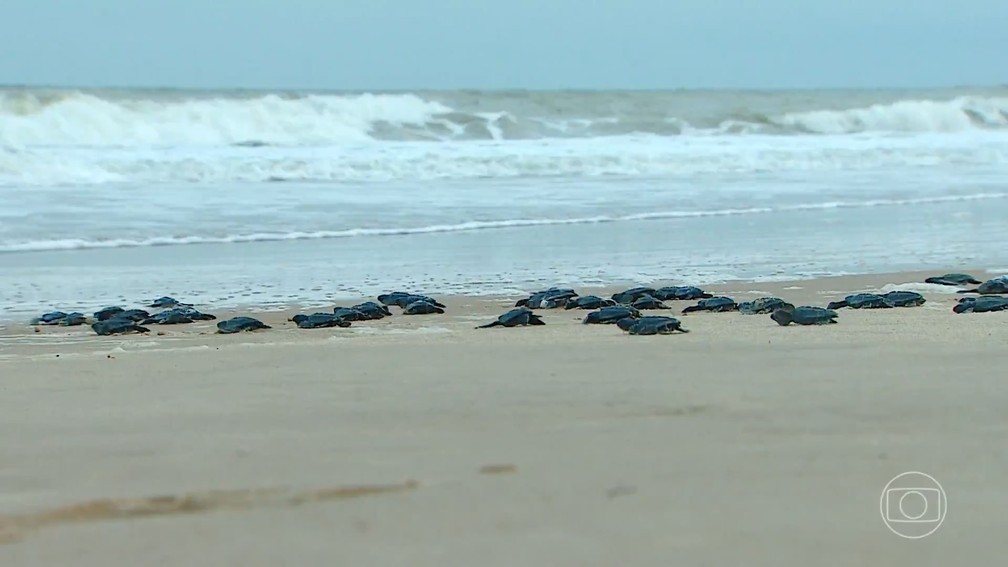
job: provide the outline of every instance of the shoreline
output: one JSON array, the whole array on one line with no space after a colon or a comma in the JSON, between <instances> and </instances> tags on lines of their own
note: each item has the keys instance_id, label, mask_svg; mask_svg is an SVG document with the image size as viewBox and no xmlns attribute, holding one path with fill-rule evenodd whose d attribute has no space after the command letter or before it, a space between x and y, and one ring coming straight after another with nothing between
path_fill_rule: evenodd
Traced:
<instances>
[{"instance_id":1,"label":"shoreline","mask_svg":"<svg viewBox=\"0 0 1008 567\"><path fill-rule=\"evenodd\" d=\"M476 332L475 325L490 322L527 294L447 295L428 294L446 305L445 314L405 316L398 307L389 307L394 315L378 320L353 322L349 328L301 329L288 320L297 313L330 312L334 306L347 306L376 298L361 296L341 301L309 303L274 308L259 306L216 310L210 307L195 305L198 310L217 316L216 320L177 325L147 325L151 333L97 336L88 324L72 327L53 325L32 325L27 321L0 321L0 362L34 352L47 354L62 351L72 354L89 345L128 345L132 348L157 350L183 348L200 348L203 341L219 346L236 343L249 345L289 344L304 341L326 341L372 337L377 340L386 335L417 336L433 342L440 335L453 338L471 331ZM928 310L940 305L949 309L961 295L955 292L961 288L922 283L925 278L940 273L932 271L912 271L771 281L739 280L701 287L714 295L727 295L740 302L763 296L778 296L796 305L822 306L851 293L900 290L917 291L926 297ZM273 328L230 336L217 334L215 324L221 320L241 315L255 317ZM579 322L590 310L536 309L548 324ZM686 326L698 316L680 314L683 308L697 301L665 301L671 309L644 311L643 315L669 315L679 318ZM581 295L598 295L604 298L638 284L574 288ZM964 270L983 279L996 272L985 270ZM159 309L123 304L124 308L144 308L153 313ZM746 317L766 319L766 314ZM427 293L423 290L407 290L416 293Z\"/></svg>"},{"instance_id":2,"label":"shoreline","mask_svg":"<svg viewBox=\"0 0 1008 567\"><path fill-rule=\"evenodd\" d=\"M954 315L955 288L924 289L920 272L755 284L747 281L708 287L742 301L766 294L817 306L851 292L892 287L921 290L928 301L921 307L839 311L838 325L780 327L766 315L678 312L691 302L671 302L688 334L631 338L613 325L582 325L585 311L539 310L546 326L474 330L511 307L517 298L438 297L448 306L445 315L394 316L341 328L303 330L284 323L289 311L263 315L274 330L218 336L212 322L160 327L149 335L97 336L88 328L6 329L0 340L0 563L12 566L179 564L310 565L332 563L432 566L449 564L666 565L671 556L689 564L817 565L990 563L1004 554L996 543L1008 495L997 480L1008 476L1008 459L994 450L1008 430L1001 393L1007 312ZM906 471L923 471L942 482L952 514L923 546L891 533L880 516L880 496L891 479Z\"/></svg>"}]
</instances>

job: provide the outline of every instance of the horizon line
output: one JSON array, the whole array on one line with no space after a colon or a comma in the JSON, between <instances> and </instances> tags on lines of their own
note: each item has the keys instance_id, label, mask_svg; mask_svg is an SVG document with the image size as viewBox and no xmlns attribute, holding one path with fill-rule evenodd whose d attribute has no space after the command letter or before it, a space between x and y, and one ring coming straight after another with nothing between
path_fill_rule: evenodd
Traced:
<instances>
[{"instance_id":1,"label":"horizon line","mask_svg":"<svg viewBox=\"0 0 1008 567\"><path fill-rule=\"evenodd\" d=\"M0 83L0 90L30 90L135 91L219 92L290 93L312 92L323 93L348 93L359 94L376 92L383 93L448 92L520 93L586 93L609 92L648 93L730 91L739 92L791 92L816 91L910 91L972 89L997 89L1008 88L1008 83L939 85L919 85L915 86L897 85L865 86L803 86L753 87L731 86L653 87L481 87L469 86L447 87L356 87L352 88L310 87L220 86L182 86L127 84L112 85L58 84L40 83Z\"/></svg>"}]
</instances>

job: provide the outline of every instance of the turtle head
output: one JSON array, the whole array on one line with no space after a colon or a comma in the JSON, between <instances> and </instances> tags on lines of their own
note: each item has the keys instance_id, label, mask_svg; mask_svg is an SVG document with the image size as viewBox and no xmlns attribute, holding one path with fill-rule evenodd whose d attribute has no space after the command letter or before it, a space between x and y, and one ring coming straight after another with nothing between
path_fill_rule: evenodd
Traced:
<instances>
[{"instance_id":1,"label":"turtle head","mask_svg":"<svg viewBox=\"0 0 1008 567\"><path fill-rule=\"evenodd\" d=\"M963 313L972 310L976 302L971 301L967 301L958 303L952 308L955 313Z\"/></svg>"},{"instance_id":2,"label":"turtle head","mask_svg":"<svg viewBox=\"0 0 1008 567\"><path fill-rule=\"evenodd\" d=\"M786 326L793 322L793 305L791 309L781 308L777 309L771 314L771 318L781 326Z\"/></svg>"}]
</instances>

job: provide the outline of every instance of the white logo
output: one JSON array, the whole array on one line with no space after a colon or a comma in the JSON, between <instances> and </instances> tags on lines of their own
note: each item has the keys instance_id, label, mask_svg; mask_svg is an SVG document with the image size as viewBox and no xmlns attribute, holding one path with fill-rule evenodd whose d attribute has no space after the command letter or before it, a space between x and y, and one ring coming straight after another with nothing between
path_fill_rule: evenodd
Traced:
<instances>
[{"instance_id":1,"label":"white logo","mask_svg":"<svg viewBox=\"0 0 1008 567\"><path fill-rule=\"evenodd\" d=\"M895 476L884 488L881 497L880 508L883 520L889 529L899 536L910 539L919 539L934 533L943 522L947 511L947 500L945 492L939 482L931 476L921 472L911 471Z\"/></svg>"}]
</instances>

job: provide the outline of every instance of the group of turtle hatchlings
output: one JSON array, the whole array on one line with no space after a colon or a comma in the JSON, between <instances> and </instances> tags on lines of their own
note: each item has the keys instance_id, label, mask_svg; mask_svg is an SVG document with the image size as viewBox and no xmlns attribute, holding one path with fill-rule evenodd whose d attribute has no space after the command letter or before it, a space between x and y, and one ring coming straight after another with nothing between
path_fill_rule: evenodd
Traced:
<instances>
[{"instance_id":1,"label":"group of turtle hatchlings","mask_svg":"<svg viewBox=\"0 0 1008 567\"><path fill-rule=\"evenodd\" d=\"M778 297L765 297L739 303L727 296L715 296L695 286L672 286L660 288L637 287L614 294L608 299L593 295L581 296L572 289L554 287L534 293L516 302L515 307L491 322L475 328L509 327L546 325L541 317L533 311L558 308L592 310L582 321L586 324L613 324L631 335L656 335L688 332L677 318L669 316L644 316L640 311L672 309L664 302L678 300L698 302L681 310L683 314L702 311L719 312L737 311L745 315L767 314L781 326L835 324L839 308L878 309L921 306L926 300L921 294L911 291L892 291L884 294L860 293L849 295L842 300L829 303L827 307L795 306ZM217 319L214 315L206 314L171 297L161 297L151 302L147 307L163 309L153 314L144 309L128 309L118 306L102 308L89 318L78 312L53 311L33 320L31 324L73 326L89 323L98 335L150 332L144 325L170 325ZM398 306L404 315L443 314L446 306L429 296L397 291L377 296L377 302L369 301L349 307L335 307L332 313L322 312L295 315L290 320L300 328L349 327L352 322L379 319L392 315L389 306ZM982 282L969 274L951 273L925 279L925 283L952 286L978 285L972 289L961 289L957 293L979 295L961 298L953 308L954 313L1008 311L1008 274ZM228 334L272 328L256 318L244 315L217 322L218 333Z\"/></svg>"}]
</instances>

